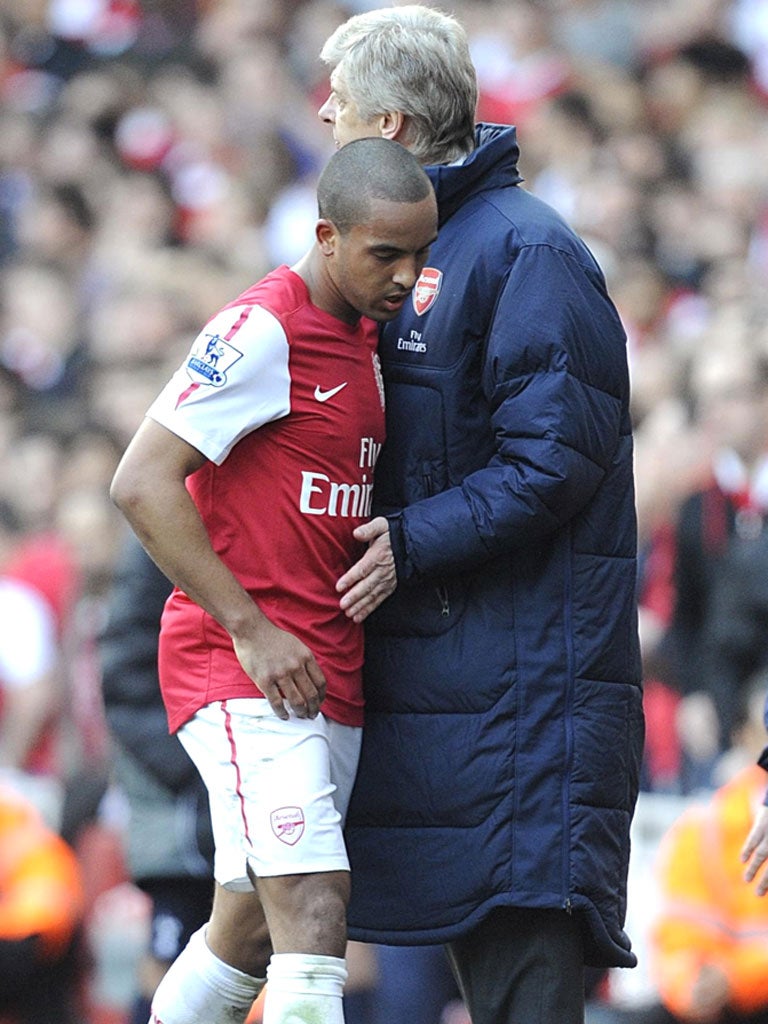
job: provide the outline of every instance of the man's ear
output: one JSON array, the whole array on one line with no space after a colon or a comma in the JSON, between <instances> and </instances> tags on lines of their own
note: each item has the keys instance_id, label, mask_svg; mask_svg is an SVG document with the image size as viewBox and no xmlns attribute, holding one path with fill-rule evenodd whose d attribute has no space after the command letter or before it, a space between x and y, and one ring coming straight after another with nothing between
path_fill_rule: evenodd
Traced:
<instances>
[{"instance_id":1,"label":"man's ear","mask_svg":"<svg viewBox=\"0 0 768 1024\"><path fill-rule=\"evenodd\" d=\"M338 233L336 228L332 221L325 219L321 219L317 222L315 231L318 244L321 251L324 256L330 256L335 252L336 242L338 237Z\"/></svg>"},{"instance_id":2,"label":"man's ear","mask_svg":"<svg viewBox=\"0 0 768 1024\"><path fill-rule=\"evenodd\" d=\"M389 111L380 115L378 124L380 133L383 138L389 139L404 144L404 139L407 122L407 116L400 111Z\"/></svg>"}]
</instances>

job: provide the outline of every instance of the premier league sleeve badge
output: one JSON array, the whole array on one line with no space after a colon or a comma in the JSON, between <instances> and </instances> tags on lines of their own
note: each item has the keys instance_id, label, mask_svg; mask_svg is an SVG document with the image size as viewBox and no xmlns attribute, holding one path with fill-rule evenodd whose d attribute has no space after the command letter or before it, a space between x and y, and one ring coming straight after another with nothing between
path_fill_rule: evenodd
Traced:
<instances>
[{"instance_id":1,"label":"premier league sleeve badge","mask_svg":"<svg viewBox=\"0 0 768 1024\"><path fill-rule=\"evenodd\" d=\"M225 384L227 372L244 354L216 333L204 332L196 340L189 357L186 368L188 376L197 384L221 387Z\"/></svg>"}]
</instances>

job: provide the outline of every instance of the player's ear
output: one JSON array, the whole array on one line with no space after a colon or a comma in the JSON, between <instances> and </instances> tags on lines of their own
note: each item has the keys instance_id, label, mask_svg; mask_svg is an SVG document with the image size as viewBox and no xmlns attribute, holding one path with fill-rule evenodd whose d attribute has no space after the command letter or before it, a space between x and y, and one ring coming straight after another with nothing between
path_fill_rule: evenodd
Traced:
<instances>
[{"instance_id":1,"label":"player's ear","mask_svg":"<svg viewBox=\"0 0 768 1024\"><path fill-rule=\"evenodd\" d=\"M325 219L319 219L316 225L316 237L318 245L323 255L328 256L333 254L335 250L338 236L338 232L332 221Z\"/></svg>"}]
</instances>

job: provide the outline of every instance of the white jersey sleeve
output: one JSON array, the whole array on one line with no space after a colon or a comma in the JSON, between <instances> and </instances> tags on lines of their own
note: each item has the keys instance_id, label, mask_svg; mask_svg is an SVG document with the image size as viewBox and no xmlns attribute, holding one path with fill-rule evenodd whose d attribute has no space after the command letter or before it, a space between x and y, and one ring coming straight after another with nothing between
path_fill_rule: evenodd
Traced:
<instances>
[{"instance_id":1,"label":"white jersey sleeve","mask_svg":"<svg viewBox=\"0 0 768 1024\"><path fill-rule=\"evenodd\" d=\"M3 688L20 690L32 685L39 677L53 670L56 662L57 648L55 615L45 600L34 590L25 584L14 580L2 580L0 584L0 676Z\"/></svg>"},{"instance_id":2,"label":"white jersey sleeve","mask_svg":"<svg viewBox=\"0 0 768 1024\"><path fill-rule=\"evenodd\" d=\"M199 450L206 458L220 465L238 441L264 424L286 415L290 410L289 344L283 327L273 314L259 306L243 305L222 310L208 322L196 339L185 363L180 367L148 410L147 415Z\"/></svg>"}]
</instances>

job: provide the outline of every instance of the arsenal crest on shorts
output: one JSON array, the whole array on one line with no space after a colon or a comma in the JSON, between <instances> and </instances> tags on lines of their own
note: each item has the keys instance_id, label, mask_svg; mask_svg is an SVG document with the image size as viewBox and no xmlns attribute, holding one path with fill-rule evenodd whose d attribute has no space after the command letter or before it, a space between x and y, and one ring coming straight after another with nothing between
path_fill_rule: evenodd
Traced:
<instances>
[{"instance_id":1,"label":"arsenal crest on shorts","mask_svg":"<svg viewBox=\"0 0 768 1024\"><path fill-rule=\"evenodd\" d=\"M287 845L292 846L296 844L304 833L305 821L303 810L299 807L294 806L280 807L270 813L270 822L273 832L278 839Z\"/></svg>"},{"instance_id":2,"label":"arsenal crest on shorts","mask_svg":"<svg viewBox=\"0 0 768 1024\"><path fill-rule=\"evenodd\" d=\"M434 304L440 292L443 276L442 272L436 268L424 267L412 293L412 301L415 312L420 316L426 313Z\"/></svg>"}]
</instances>

